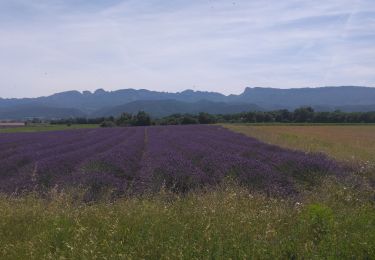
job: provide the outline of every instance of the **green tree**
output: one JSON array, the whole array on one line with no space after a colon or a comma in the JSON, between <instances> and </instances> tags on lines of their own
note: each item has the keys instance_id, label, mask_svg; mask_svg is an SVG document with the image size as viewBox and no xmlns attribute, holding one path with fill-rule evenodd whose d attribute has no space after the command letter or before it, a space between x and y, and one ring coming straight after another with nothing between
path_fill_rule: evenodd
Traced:
<instances>
[{"instance_id":1,"label":"green tree","mask_svg":"<svg viewBox=\"0 0 375 260\"><path fill-rule=\"evenodd\" d=\"M119 126L128 126L132 125L132 122L133 118L131 114L127 113L122 113L120 117L116 119L116 124Z\"/></svg>"},{"instance_id":2,"label":"green tree","mask_svg":"<svg viewBox=\"0 0 375 260\"><path fill-rule=\"evenodd\" d=\"M149 115L145 112L143 111L139 111L136 116L135 116L133 120L134 120L134 124L137 126L146 126L151 125L151 119Z\"/></svg>"},{"instance_id":3,"label":"green tree","mask_svg":"<svg viewBox=\"0 0 375 260\"><path fill-rule=\"evenodd\" d=\"M312 122L312 121L314 117L314 112L313 108L309 107L303 107L296 109L294 112L294 118L295 122Z\"/></svg>"},{"instance_id":4,"label":"green tree","mask_svg":"<svg viewBox=\"0 0 375 260\"><path fill-rule=\"evenodd\" d=\"M181 121L181 124L185 125L186 124L197 124L198 122L199 121L195 118L191 116L187 115L183 116L183 117Z\"/></svg>"},{"instance_id":5,"label":"green tree","mask_svg":"<svg viewBox=\"0 0 375 260\"><path fill-rule=\"evenodd\" d=\"M203 112L201 112L200 114L199 112L198 120L200 124L208 124L215 123L215 119L214 116L211 115L207 113Z\"/></svg>"}]
</instances>

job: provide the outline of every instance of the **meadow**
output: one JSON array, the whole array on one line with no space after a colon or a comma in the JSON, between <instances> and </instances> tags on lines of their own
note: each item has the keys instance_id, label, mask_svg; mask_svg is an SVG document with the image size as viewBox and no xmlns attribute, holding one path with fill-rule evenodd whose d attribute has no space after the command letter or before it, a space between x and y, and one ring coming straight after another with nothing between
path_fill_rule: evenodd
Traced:
<instances>
[{"instance_id":1,"label":"meadow","mask_svg":"<svg viewBox=\"0 0 375 260\"><path fill-rule=\"evenodd\" d=\"M190 193L184 196L161 191L158 195L147 197L132 197L120 199L114 202L104 200L94 204L78 203L76 198L56 193L47 200L33 197L0 198L0 258L5 259L189 259L242 259L246 258L267 259L326 259L372 259L375 254L375 212L373 202L369 201L367 193L348 186L342 186L334 182L327 181L311 194L297 201L278 198L272 198L229 184L215 190Z\"/></svg>"},{"instance_id":2,"label":"meadow","mask_svg":"<svg viewBox=\"0 0 375 260\"><path fill-rule=\"evenodd\" d=\"M58 258L95 259L225 259L229 258L284 259L316 258L345 259L371 259L375 257L375 223L374 186L369 177L374 173L366 151L372 149L371 132L364 128L363 132L343 126L314 131L306 128L315 139L322 139L321 143L302 137L298 143L292 138L277 143L280 126L269 126L269 130L254 131L251 126L232 126L239 131L285 148L268 144L218 126L170 126L166 127L143 127L5 134L0 134L1 195L0 200L0 259L54 259ZM337 148L324 150L328 146L342 146L342 139L337 136L347 136L347 145L352 145L355 158ZM314 143L316 149L301 145L302 141ZM328 137L326 132L335 131L337 139ZM369 138L368 142L356 141L354 131L360 141ZM352 162L361 160L359 169ZM323 151L325 154L310 152Z\"/></svg>"},{"instance_id":3,"label":"meadow","mask_svg":"<svg viewBox=\"0 0 375 260\"><path fill-rule=\"evenodd\" d=\"M32 124L30 125L18 127L0 128L0 133L13 133L34 132L38 132L55 131L68 130L72 130L90 128L97 128L98 126L99 125L91 124L81 124L63 125L43 124Z\"/></svg>"}]
</instances>

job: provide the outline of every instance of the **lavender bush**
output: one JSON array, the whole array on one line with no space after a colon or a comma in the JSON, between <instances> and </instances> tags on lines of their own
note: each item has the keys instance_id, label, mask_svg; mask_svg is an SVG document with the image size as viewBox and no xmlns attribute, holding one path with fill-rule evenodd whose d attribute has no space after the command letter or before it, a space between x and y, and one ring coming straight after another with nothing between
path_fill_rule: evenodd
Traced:
<instances>
[{"instance_id":1,"label":"lavender bush","mask_svg":"<svg viewBox=\"0 0 375 260\"><path fill-rule=\"evenodd\" d=\"M294 194L298 192L298 187L312 185L322 176L342 173L342 167L322 154L308 154L266 144L238 133L234 133L219 126L177 126L118 128L32 133L0 134L0 193L17 193L27 191L44 191L54 187L66 188L74 186L87 188L96 194L103 187L114 190L118 194L133 192L157 191L163 187L179 192L186 192L193 188L218 184L229 178L235 180L248 187L271 194Z\"/></svg>"}]
</instances>

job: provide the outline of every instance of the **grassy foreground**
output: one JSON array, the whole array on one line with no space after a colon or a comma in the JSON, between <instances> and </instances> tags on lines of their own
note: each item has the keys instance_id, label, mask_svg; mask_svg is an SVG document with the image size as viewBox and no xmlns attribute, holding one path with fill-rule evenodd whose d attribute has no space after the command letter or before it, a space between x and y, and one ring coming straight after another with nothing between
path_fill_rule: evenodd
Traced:
<instances>
[{"instance_id":1,"label":"grassy foreground","mask_svg":"<svg viewBox=\"0 0 375 260\"><path fill-rule=\"evenodd\" d=\"M367 193L363 191L359 192L351 187L346 187L327 179L322 187L298 201L285 199L268 198L260 194L253 194L237 186L228 185L211 191L192 193L182 197L164 192L148 198L125 198L112 203L105 201L90 205L76 202L77 200L63 194L52 193L50 199L42 199L31 196L19 198L0 198L0 259L7 259L135 259L242 259L246 258L265 259L305 258L368 259L375 257L375 208Z\"/></svg>"},{"instance_id":2,"label":"grassy foreground","mask_svg":"<svg viewBox=\"0 0 375 260\"><path fill-rule=\"evenodd\" d=\"M52 131L67 130L71 130L87 128L94 128L98 127L98 125L92 124L78 124L69 126L65 125L61 125L41 124L35 124L37 125L33 125L22 127L21 127L0 128L0 133L10 133L31 132L37 132Z\"/></svg>"}]
</instances>

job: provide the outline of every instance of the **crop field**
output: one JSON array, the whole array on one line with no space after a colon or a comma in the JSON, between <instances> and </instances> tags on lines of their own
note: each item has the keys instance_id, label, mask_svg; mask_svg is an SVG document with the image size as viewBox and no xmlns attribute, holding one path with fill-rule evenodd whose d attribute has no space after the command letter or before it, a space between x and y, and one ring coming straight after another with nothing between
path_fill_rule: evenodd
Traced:
<instances>
[{"instance_id":1,"label":"crop field","mask_svg":"<svg viewBox=\"0 0 375 260\"><path fill-rule=\"evenodd\" d=\"M225 127L238 132L251 136L268 143L288 148L302 150L309 152L324 152L330 156L342 161L358 161L367 162L365 161L375 162L375 125L298 125L271 125L231 125L227 124Z\"/></svg>"},{"instance_id":2,"label":"crop field","mask_svg":"<svg viewBox=\"0 0 375 260\"><path fill-rule=\"evenodd\" d=\"M89 188L93 195L105 188L121 194L148 191L159 191L162 186L177 192L186 192L193 188L219 184L225 179L231 178L268 194L294 194L298 192L298 186L311 184L322 176L343 174L344 169L334 161L321 154L309 154L289 150L266 144L240 134L235 133L218 126L170 126L166 127L147 127L99 129L34 133L2 134L0 140L0 162L2 166L0 170L1 180L0 191L7 193L17 193L28 191L48 189L52 187L80 187Z\"/></svg>"},{"instance_id":3,"label":"crop field","mask_svg":"<svg viewBox=\"0 0 375 260\"><path fill-rule=\"evenodd\" d=\"M271 259L329 258L334 259L372 259L375 255L375 224L374 185L363 175L363 169L341 160L334 160L335 153L321 149L295 150L299 146L282 144L283 148L219 126L192 125L188 126L165 126L81 129L70 131L0 133L0 259L54 259L58 258L101 259L242 259L246 258ZM350 141L365 155L368 146L358 141ZM269 133L271 137L253 135L270 143L275 140L269 129L258 133ZM252 136L250 126L232 126L237 130ZM360 140L372 134L357 131ZM335 146L343 145L335 139L328 139Z\"/></svg>"},{"instance_id":4,"label":"crop field","mask_svg":"<svg viewBox=\"0 0 375 260\"><path fill-rule=\"evenodd\" d=\"M74 124L69 126L65 125L61 125L41 124L34 124L36 125L32 125L16 127L0 128L0 133L11 133L32 132L39 132L54 131L69 130L73 130L85 128L97 128L98 126L99 125L91 124Z\"/></svg>"}]
</instances>

